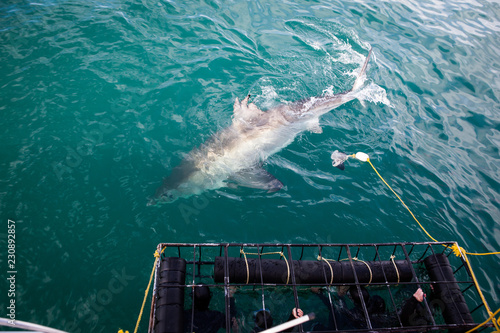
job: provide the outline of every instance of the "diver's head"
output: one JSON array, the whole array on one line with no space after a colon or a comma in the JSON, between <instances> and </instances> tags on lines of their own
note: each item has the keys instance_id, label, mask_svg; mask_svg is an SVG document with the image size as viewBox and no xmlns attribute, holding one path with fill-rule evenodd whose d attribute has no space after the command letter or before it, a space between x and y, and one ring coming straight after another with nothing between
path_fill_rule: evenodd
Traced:
<instances>
[{"instance_id":1,"label":"diver's head","mask_svg":"<svg viewBox=\"0 0 500 333\"><path fill-rule=\"evenodd\" d=\"M359 287L361 290L361 295L359 294L357 286L351 286L349 290L350 295L355 305L360 306L361 306L361 297L362 297L365 303L366 305L371 297L365 287L361 286Z\"/></svg>"},{"instance_id":2,"label":"diver's head","mask_svg":"<svg viewBox=\"0 0 500 333\"><path fill-rule=\"evenodd\" d=\"M266 328L271 328L273 325L273 319L268 309L262 309L255 312L254 315L255 324L257 327L265 329Z\"/></svg>"},{"instance_id":3,"label":"diver's head","mask_svg":"<svg viewBox=\"0 0 500 333\"><path fill-rule=\"evenodd\" d=\"M386 307L384 299L378 295L373 295L370 299L368 303L368 312L371 314L383 314L385 313L385 309Z\"/></svg>"},{"instance_id":4,"label":"diver's head","mask_svg":"<svg viewBox=\"0 0 500 333\"><path fill-rule=\"evenodd\" d=\"M194 308L197 310L202 310L200 311L206 310L209 308L209 304L212 296L210 289L206 286L199 286L195 287L193 292L194 300Z\"/></svg>"}]
</instances>

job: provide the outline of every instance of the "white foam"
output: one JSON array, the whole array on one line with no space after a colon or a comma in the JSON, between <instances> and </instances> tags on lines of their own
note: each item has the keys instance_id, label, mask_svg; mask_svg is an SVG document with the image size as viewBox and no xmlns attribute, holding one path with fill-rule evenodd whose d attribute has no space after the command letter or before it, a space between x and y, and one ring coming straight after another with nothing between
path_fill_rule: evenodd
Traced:
<instances>
[{"instance_id":1,"label":"white foam","mask_svg":"<svg viewBox=\"0 0 500 333\"><path fill-rule=\"evenodd\" d=\"M315 41L307 40L306 43L316 50L323 50L323 47L321 43L317 41Z\"/></svg>"},{"instance_id":2,"label":"white foam","mask_svg":"<svg viewBox=\"0 0 500 333\"><path fill-rule=\"evenodd\" d=\"M381 103L388 106L392 106L388 98L387 99L387 95L386 90L372 82L362 89L356 93L359 100L366 101L374 103Z\"/></svg>"},{"instance_id":3,"label":"white foam","mask_svg":"<svg viewBox=\"0 0 500 333\"><path fill-rule=\"evenodd\" d=\"M278 94L276 92L274 87L272 86L263 86L261 87L262 93L262 97L266 100L272 100L278 98Z\"/></svg>"},{"instance_id":4,"label":"white foam","mask_svg":"<svg viewBox=\"0 0 500 333\"><path fill-rule=\"evenodd\" d=\"M332 86L334 85L330 86L322 91L322 94L325 96L330 96L334 95L333 88L334 90L334 86Z\"/></svg>"},{"instance_id":5,"label":"white foam","mask_svg":"<svg viewBox=\"0 0 500 333\"><path fill-rule=\"evenodd\" d=\"M181 115L173 114L171 118L173 119L171 120L177 121L175 122L182 123L183 121L183 117Z\"/></svg>"}]
</instances>

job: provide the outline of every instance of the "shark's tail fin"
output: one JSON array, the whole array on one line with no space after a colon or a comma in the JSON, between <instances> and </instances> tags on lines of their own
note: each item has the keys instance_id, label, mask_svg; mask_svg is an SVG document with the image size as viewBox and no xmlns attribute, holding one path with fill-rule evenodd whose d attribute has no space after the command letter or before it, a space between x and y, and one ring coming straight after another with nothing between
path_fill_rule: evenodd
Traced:
<instances>
[{"instance_id":1,"label":"shark's tail fin","mask_svg":"<svg viewBox=\"0 0 500 333\"><path fill-rule=\"evenodd\" d=\"M372 48L371 47L364 63L362 68L357 78L356 79L351 91L355 91L357 90L363 85L364 81L365 72L372 52Z\"/></svg>"}]
</instances>

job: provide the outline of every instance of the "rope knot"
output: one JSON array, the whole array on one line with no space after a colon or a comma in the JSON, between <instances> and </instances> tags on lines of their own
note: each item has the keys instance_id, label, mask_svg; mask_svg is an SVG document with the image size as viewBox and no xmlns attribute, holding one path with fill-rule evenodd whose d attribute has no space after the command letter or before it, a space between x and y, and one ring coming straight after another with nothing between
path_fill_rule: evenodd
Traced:
<instances>
[{"instance_id":1,"label":"rope knot","mask_svg":"<svg viewBox=\"0 0 500 333\"><path fill-rule=\"evenodd\" d=\"M461 251L465 252L465 249L461 248L463 247L460 247L455 243L451 248L453 252L457 257L461 257L462 256Z\"/></svg>"}]
</instances>

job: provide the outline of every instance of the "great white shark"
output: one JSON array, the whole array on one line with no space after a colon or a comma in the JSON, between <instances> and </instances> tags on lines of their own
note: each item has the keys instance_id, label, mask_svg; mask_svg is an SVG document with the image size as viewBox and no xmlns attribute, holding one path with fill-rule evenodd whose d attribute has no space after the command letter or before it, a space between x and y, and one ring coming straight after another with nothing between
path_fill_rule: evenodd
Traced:
<instances>
[{"instance_id":1,"label":"great white shark","mask_svg":"<svg viewBox=\"0 0 500 333\"><path fill-rule=\"evenodd\" d=\"M358 98L360 89L363 84L366 70L372 52L371 48L351 89L341 93L312 97L287 104L283 104L263 112L253 103L248 103L250 95L246 96L241 102L236 98L234 105L234 112L231 125L215 134L203 144L189 152L180 165L176 166L158 189L148 205L172 202L178 199L200 194L205 191L235 185L266 190L271 192L280 190L283 186L281 182L261 167L266 159L290 144L299 133L308 130L317 133L322 132L319 122L319 117L345 103Z\"/></svg>"}]
</instances>

